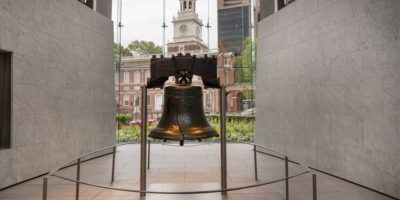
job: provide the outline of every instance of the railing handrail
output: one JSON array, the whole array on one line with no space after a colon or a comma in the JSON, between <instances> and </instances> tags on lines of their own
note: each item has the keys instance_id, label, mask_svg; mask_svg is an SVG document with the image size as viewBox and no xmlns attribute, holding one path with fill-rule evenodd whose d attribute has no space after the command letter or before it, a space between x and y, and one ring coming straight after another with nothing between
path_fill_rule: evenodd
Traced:
<instances>
[{"instance_id":1,"label":"railing handrail","mask_svg":"<svg viewBox=\"0 0 400 200\"><path fill-rule=\"evenodd\" d=\"M235 187L224 189L203 190L193 191L180 191L176 192L158 191L150 191L148 190L144 191L129 189L111 187L95 184L85 182L63 177L62 176L54 175L53 176L61 179L85 185L99 188L112 190L129 192L138 193L160 194L199 194L210 193L225 192L239 190L246 189L263 186L266 185L279 182L293 178L306 174L310 173L309 171L306 171L287 177L271 181L250 185L245 186Z\"/></svg>"},{"instance_id":2,"label":"railing handrail","mask_svg":"<svg viewBox=\"0 0 400 200\"><path fill-rule=\"evenodd\" d=\"M126 145L130 144L134 144L137 142L132 142L128 143L124 143L118 144L111 146L105 147L95 151L84 154L81 155L64 163L59 167L49 172L46 176L47 177L53 176L54 173L60 170L69 164L87 156L90 155L103 151L107 150L108 149L112 149L112 148Z\"/></svg>"},{"instance_id":3,"label":"railing handrail","mask_svg":"<svg viewBox=\"0 0 400 200\"><path fill-rule=\"evenodd\" d=\"M137 142L128 142L130 143L126 143L118 144L102 148L98 150L81 155L64 163L59 167L54 170L52 170L48 175L47 173L47 177L53 176L54 172L55 173L69 164L74 162L79 159L81 159L87 156L103 151L114 148L114 147L118 147L130 144L137 144ZM272 152L276 153L284 157L281 159L283 159L288 156L276 150L254 143L247 142L233 141L226 141L230 143L234 143L245 144L250 145L265 149ZM296 163L306 169L306 171L311 172L312 170L308 167L300 162L293 160L289 160Z\"/></svg>"},{"instance_id":4,"label":"railing handrail","mask_svg":"<svg viewBox=\"0 0 400 200\"><path fill-rule=\"evenodd\" d=\"M289 176L288 173L288 156L276 150L260 145L253 143L248 142L230 141L226 141L230 143L243 144L253 146L256 154L256 147L273 152L282 156L286 163L286 177L278 179L249 185L234 187L223 189L202 190L192 191L152 191L146 190L144 191L131 189L121 188L112 187L103 185L95 184L79 180L79 175L76 180L71 178L67 178L56 174L55 173L69 164L75 161L77 161L76 165L80 166L80 160L85 157L96 153L110 149L113 149L115 154L116 147L118 147L130 144L137 144L133 142L118 144L102 148L98 150L87 153L82 155L63 164L63 165L52 171L44 178L44 187L47 193L47 181L49 177L53 176L64 180L73 182L77 184L77 185L81 184L94 187L111 190L120 191L139 193L160 194L199 194L210 193L225 192L245 189L258 187L266 185L283 181L287 183L289 179L313 172L310 168L299 162L292 160L291 161L304 168L306 170L297 174ZM313 173L313 185L314 183L314 179L315 173ZM279 156L275 156L279 158Z\"/></svg>"}]
</instances>

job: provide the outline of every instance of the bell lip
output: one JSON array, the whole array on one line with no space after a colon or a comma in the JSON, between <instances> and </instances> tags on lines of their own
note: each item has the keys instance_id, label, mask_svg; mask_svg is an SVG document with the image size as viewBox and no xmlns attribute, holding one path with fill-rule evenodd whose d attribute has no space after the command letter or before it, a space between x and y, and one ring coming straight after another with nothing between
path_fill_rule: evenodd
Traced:
<instances>
[{"instance_id":1,"label":"bell lip","mask_svg":"<svg viewBox=\"0 0 400 200\"><path fill-rule=\"evenodd\" d=\"M155 135L151 133L147 136L154 139L165 140L179 141L184 140L194 140L207 139L215 137L219 137L219 135L218 133L202 134L197 136L195 135L190 135L190 137L187 137L188 135L186 137L182 138L174 136L165 136ZM176 135L179 136L181 135Z\"/></svg>"},{"instance_id":2,"label":"bell lip","mask_svg":"<svg viewBox=\"0 0 400 200\"><path fill-rule=\"evenodd\" d=\"M193 84L191 83L184 84L178 83L174 84L176 85L166 86L169 87L173 86L178 87L182 87L184 88L187 87L185 88L190 87L195 87L191 85Z\"/></svg>"},{"instance_id":3,"label":"bell lip","mask_svg":"<svg viewBox=\"0 0 400 200\"><path fill-rule=\"evenodd\" d=\"M168 89L166 88L173 89L191 89L193 90L198 89L202 89L202 87L193 85L171 85L166 87L163 89Z\"/></svg>"}]
</instances>

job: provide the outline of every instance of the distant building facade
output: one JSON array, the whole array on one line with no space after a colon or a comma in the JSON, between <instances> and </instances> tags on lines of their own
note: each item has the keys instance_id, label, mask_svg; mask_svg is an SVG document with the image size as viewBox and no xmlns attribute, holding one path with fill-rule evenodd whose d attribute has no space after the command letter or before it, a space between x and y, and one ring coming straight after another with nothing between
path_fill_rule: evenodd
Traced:
<instances>
[{"instance_id":1,"label":"distant building facade","mask_svg":"<svg viewBox=\"0 0 400 200\"><path fill-rule=\"evenodd\" d=\"M140 112L141 90L140 86L145 85L147 80L150 76L150 56L131 56L127 57L122 57L122 66L119 75L119 84L116 89L118 90L117 100L119 103L119 112L130 115L136 120L140 120ZM153 89L148 91L147 101L148 111L151 117L150 118L156 118L161 111L162 102L163 98L162 94L162 90L158 89ZM153 113L155 116L153 117Z\"/></svg>"},{"instance_id":2,"label":"distant building facade","mask_svg":"<svg viewBox=\"0 0 400 200\"><path fill-rule=\"evenodd\" d=\"M244 49L244 43L246 38L251 36L251 28L255 29L254 33L257 34L257 24L259 20L259 14L260 2L265 0L256 0L255 3L254 8L251 7L250 2L252 0L218 0L217 4L218 10L218 40L220 48L226 48L230 52L232 52L238 55L242 53ZM251 24L251 10L254 14L254 23L256 24Z\"/></svg>"},{"instance_id":3,"label":"distant building facade","mask_svg":"<svg viewBox=\"0 0 400 200\"><path fill-rule=\"evenodd\" d=\"M119 81L116 86L117 94L117 101L119 105L119 112L124 114L131 115L134 120L140 120L141 90L140 86L145 85L150 77L150 56L134 56L123 57L121 70L119 72ZM217 55L217 59L218 67L217 72L222 84L233 84L235 79L233 66L234 58L233 53L221 53L215 52L210 55ZM161 116L163 108L164 96L163 89L148 89L147 101L148 119L156 119ZM205 113L213 114L219 112L219 94L217 89L208 89L203 91L203 105ZM240 112L240 102L235 101L237 95L228 95L228 112ZM202 82L200 77L195 76L193 79L193 85L202 86ZM166 82L166 86L174 84L174 78L172 77Z\"/></svg>"},{"instance_id":4,"label":"distant building facade","mask_svg":"<svg viewBox=\"0 0 400 200\"><path fill-rule=\"evenodd\" d=\"M248 1L244 1L240 0L239 1L225 0L218 0L218 31L219 45L227 46L229 51L234 52L236 55L241 54L244 48L244 42L246 38L250 36L250 32L249 25L250 27L249 6Z\"/></svg>"},{"instance_id":5,"label":"distant building facade","mask_svg":"<svg viewBox=\"0 0 400 200\"><path fill-rule=\"evenodd\" d=\"M166 56L169 57L180 53L184 54L188 53L200 57L206 54L217 57L217 73L220 80L221 84L234 85L235 81L234 70L235 53L231 52L226 52L226 48L221 51L217 50L209 51L208 47L203 43L202 36L202 31L203 25L196 12L196 0L180 0L180 8L177 16L173 18L174 34L173 41L167 44L167 51ZM118 92L117 99L119 106L119 112L133 116L133 120L140 120L140 95L141 91L140 86L145 85L150 77L150 63L151 55L141 56L142 55L123 56L121 68L119 75L119 83L116 87ZM162 89L148 89L147 101L148 119L156 119L161 116L163 108L164 97ZM203 105L205 113L211 114L215 114L219 112L219 92L215 89L203 89ZM242 111L242 106L243 95L241 92L243 88L241 85L228 89L227 105L229 113L238 113ZM194 76L192 85L203 87L203 84L200 77ZM174 78L172 77L166 82L166 86L174 84Z\"/></svg>"}]
</instances>

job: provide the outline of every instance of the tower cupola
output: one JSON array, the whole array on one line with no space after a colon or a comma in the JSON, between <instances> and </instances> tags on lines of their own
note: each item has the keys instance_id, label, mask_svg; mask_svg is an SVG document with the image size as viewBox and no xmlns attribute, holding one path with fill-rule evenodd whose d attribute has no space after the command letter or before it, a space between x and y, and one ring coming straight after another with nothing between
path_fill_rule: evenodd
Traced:
<instances>
[{"instance_id":1,"label":"tower cupola","mask_svg":"<svg viewBox=\"0 0 400 200\"><path fill-rule=\"evenodd\" d=\"M196 0L179 0L180 6L179 10L176 17L174 16L172 21L174 29L173 42L169 42L167 45L168 50L168 54L173 54L182 53L184 54L188 53L193 54L199 53L209 48L203 43L202 36L202 32L203 24L201 20L196 12Z\"/></svg>"},{"instance_id":2,"label":"tower cupola","mask_svg":"<svg viewBox=\"0 0 400 200\"><path fill-rule=\"evenodd\" d=\"M180 12L188 12L186 11L196 12L196 0L180 0Z\"/></svg>"}]
</instances>

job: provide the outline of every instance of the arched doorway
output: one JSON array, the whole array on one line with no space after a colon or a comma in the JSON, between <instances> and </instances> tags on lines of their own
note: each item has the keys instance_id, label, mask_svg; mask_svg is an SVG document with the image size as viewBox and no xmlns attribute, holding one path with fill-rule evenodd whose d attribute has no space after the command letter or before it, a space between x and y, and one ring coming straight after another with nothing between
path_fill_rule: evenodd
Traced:
<instances>
[{"instance_id":1,"label":"arched doorway","mask_svg":"<svg viewBox=\"0 0 400 200\"><path fill-rule=\"evenodd\" d=\"M243 109L243 105L242 107L243 101L244 99L245 101L245 97L241 91L237 90L232 90L234 91L229 91L228 95L227 96L227 109L229 113L240 113Z\"/></svg>"}]
</instances>

